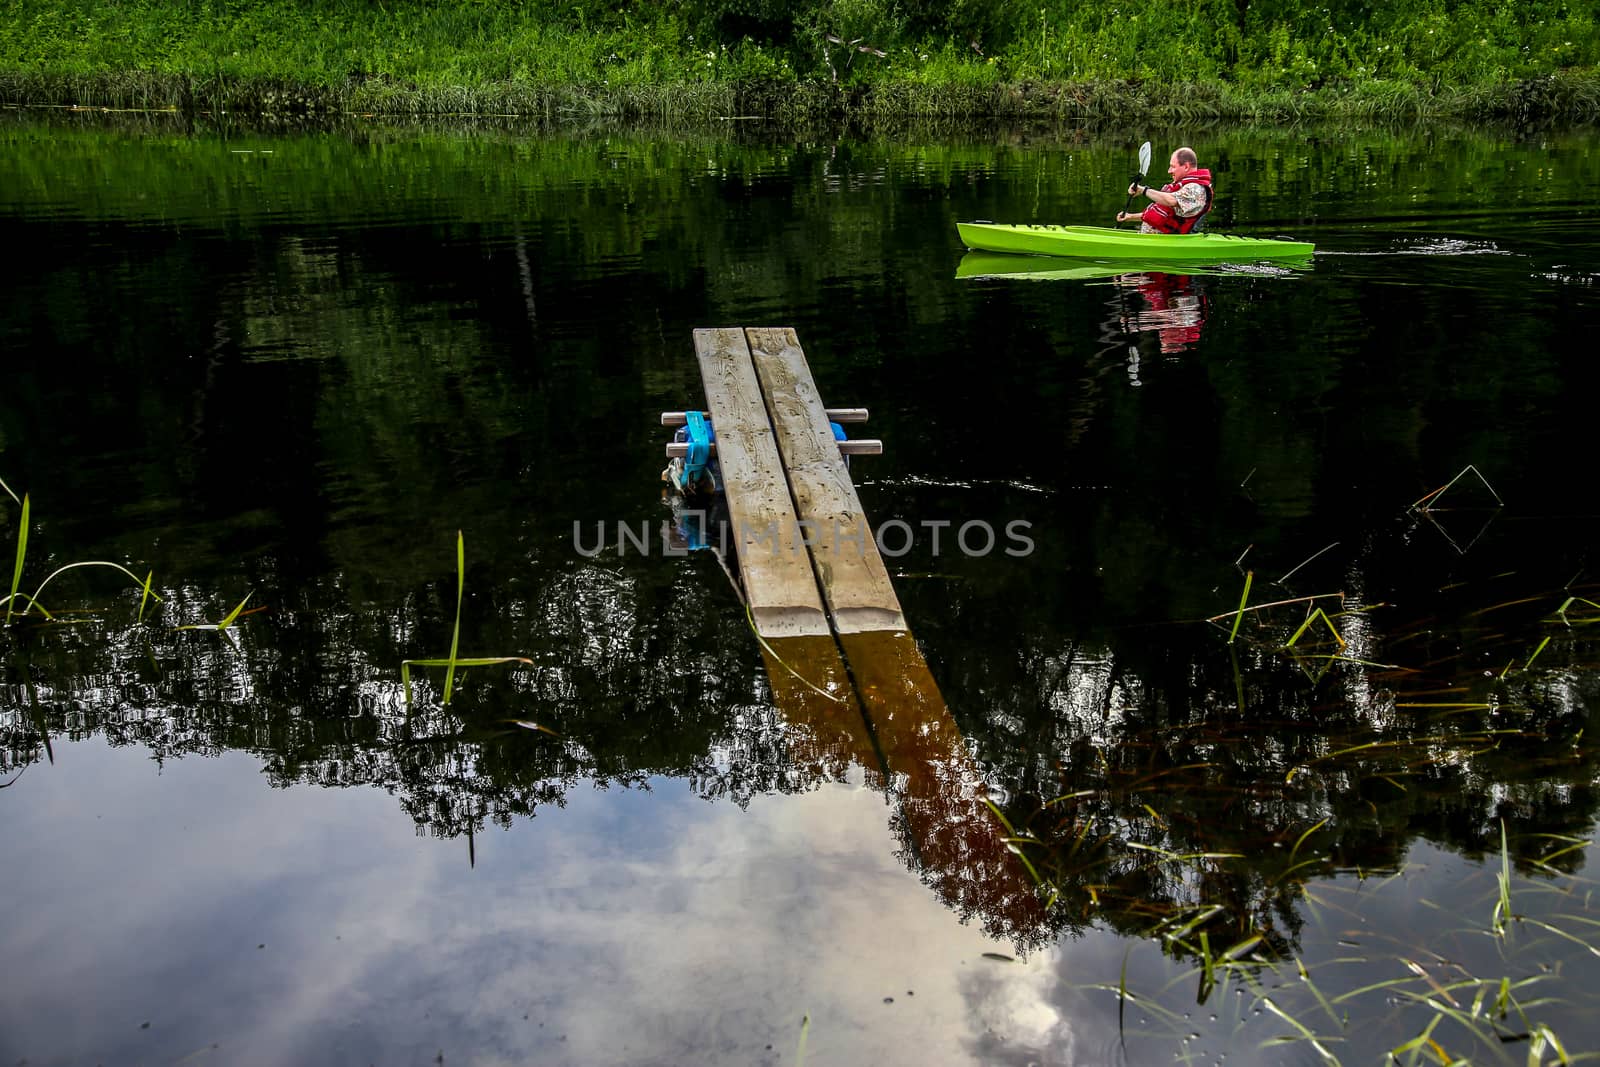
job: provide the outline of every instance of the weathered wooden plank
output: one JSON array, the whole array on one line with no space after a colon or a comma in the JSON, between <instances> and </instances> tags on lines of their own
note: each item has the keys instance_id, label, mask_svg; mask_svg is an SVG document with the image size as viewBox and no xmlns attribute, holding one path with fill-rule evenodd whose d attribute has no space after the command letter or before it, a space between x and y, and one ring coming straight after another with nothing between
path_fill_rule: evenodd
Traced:
<instances>
[{"instance_id":1,"label":"weathered wooden plank","mask_svg":"<svg viewBox=\"0 0 1600 1067\"><path fill-rule=\"evenodd\" d=\"M836 631L841 634L906 629L904 617L855 489L829 427L825 409L794 331L788 328L750 328L745 331L799 518L806 524L812 560Z\"/></svg>"},{"instance_id":2,"label":"weathered wooden plank","mask_svg":"<svg viewBox=\"0 0 1600 1067\"><path fill-rule=\"evenodd\" d=\"M745 594L758 632L765 637L823 636L831 632L806 551L746 339L741 329L695 329L695 347L718 446L718 455Z\"/></svg>"}]
</instances>

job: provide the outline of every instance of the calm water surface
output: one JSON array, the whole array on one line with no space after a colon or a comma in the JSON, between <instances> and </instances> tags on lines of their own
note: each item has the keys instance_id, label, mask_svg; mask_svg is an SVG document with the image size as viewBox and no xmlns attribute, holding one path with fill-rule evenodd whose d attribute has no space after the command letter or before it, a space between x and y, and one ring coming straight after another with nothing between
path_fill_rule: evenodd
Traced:
<instances>
[{"instance_id":1,"label":"calm water surface","mask_svg":"<svg viewBox=\"0 0 1600 1067\"><path fill-rule=\"evenodd\" d=\"M1163 131L789 139L757 129L703 135L364 126L296 134L12 117L2 126L0 479L31 506L21 592L72 561L111 560L152 578L158 606L108 568L69 570L38 595L56 622L29 617L0 635L0 752L8 922L0 925L0 1058L31 1063L922 1063L1379 1062L1387 1049L1513 1063L1600 1046L1600 906L1584 859L1596 814L1600 510L1588 476L1600 308L1595 132ZM867 728L771 673L733 589L710 553L664 554L660 411L701 403L690 331L706 325L793 325L829 404L868 406L886 454L854 462L867 514L910 531L895 583L938 692ZM1159 157L1190 140L1219 175L1214 229L1316 241L1310 263L1179 274L963 255L956 220L1105 222L1121 207L1134 143L1149 136ZM458 529L467 554L460 653L530 661L469 671L445 707L442 671L417 669L408 706L400 663L450 652ZM1026 522L1028 553L964 551L956 530ZM0 493L0 558L13 559L21 508ZM650 532L648 552L618 537L618 523Z\"/></svg>"}]
</instances>

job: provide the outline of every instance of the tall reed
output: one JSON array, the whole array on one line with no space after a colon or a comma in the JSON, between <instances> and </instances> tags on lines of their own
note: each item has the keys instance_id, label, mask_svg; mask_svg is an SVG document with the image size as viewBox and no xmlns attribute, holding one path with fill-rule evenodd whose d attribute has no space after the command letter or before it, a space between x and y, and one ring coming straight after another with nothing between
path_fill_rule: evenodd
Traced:
<instances>
[{"instance_id":1,"label":"tall reed","mask_svg":"<svg viewBox=\"0 0 1600 1067\"><path fill-rule=\"evenodd\" d=\"M449 705L454 692L456 672L458 668L514 663L532 664L532 659L520 656L500 656L461 658L459 654L462 604L464 596L465 559L463 533L458 530L456 546L457 578L457 594L450 652L447 658L418 658L402 660L401 668L405 699L408 708L412 700L411 667L443 667L447 669L442 700L443 705Z\"/></svg>"}]
</instances>

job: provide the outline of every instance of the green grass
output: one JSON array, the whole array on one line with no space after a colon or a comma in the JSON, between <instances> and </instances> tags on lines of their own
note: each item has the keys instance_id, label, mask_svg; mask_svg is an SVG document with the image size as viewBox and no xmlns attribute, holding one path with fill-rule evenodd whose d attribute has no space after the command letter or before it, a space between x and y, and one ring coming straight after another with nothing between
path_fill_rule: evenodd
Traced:
<instances>
[{"instance_id":1,"label":"green grass","mask_svg":"<svg viewBox=\"0 0 1600 1067\"><path fill-rule=\"evenodd\" d=\"M910 116L989 116L1186 122L1223 118L1263 121L1490 116L1519 120L1592 117L1600 103L1600 30L1592 13L1549 0L1513 5L1464 0L1447 11L1404 0L1337 20L1328 8L1264 2L1243 8L1210 0L1157 0L1128 13L1111 0L1045 0L1040 6L999 4L977 22L966 4L913 17L887 0L802 0L757 23L733 17L740 5L711 0L667 7L622 2L430 4L409 0L374 5L312 0L171 4L140 0L104 5L75 0L14 0L0 29L0 102L284 114L350 113L511 113L556 119L584 116L691 118L753 114L796 119L851 113L883 119Z\"/></svg>"}]
</instances>

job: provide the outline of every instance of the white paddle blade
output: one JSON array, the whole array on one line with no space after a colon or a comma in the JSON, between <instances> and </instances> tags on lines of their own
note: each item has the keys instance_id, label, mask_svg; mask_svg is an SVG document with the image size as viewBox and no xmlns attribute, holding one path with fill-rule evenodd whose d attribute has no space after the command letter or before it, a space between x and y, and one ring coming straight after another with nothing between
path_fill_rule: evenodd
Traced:
<instances>
[{"instance_id":1,"label":"white paddle blade","mask_svg":"<svg viewBox=\"0 0 1600 1067\"><path fill-rule=\"evenodd\" d=\"M1151 144L1147 141L1140 146L1138 155L1139 167L1139 172L1148 176L1151 160Z\"/></svg>"}]
</instances>

